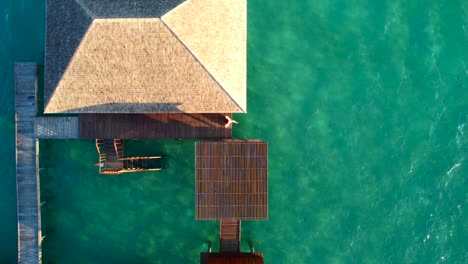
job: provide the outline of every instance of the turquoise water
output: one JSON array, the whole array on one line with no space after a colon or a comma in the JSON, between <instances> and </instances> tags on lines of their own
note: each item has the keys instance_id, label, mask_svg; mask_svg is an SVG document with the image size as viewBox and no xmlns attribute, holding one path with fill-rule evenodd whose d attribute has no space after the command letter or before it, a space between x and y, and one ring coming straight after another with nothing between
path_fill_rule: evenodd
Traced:
<instances>
[{"instance_id":1,"label":"turquoise water","mask_svg":"<svg viewBox=\"0 0 468 264\"><path fill-rule=\"evenodd\" d=\"M270 143L269 171L269 221L243 222L243 249L251 240L257 251L264 252L267 263L468 263L468 231L467 207L468 203L468 33L468 2L461 0L395 1L275 1L249 1L248 84L248 114L234 116L240 123L235 129L236 138L262 138ZM43 231L45 237L43 247L44 263L197 263L199 251L206 249L209 240L217 247L218 225L214 222L198 222L194 220L194 202L193 141L132 141L127 144L129 151L164 155L166 171L103 178L92 165L98 160L92 141L41 141L41 176ZM4 153L0 170L2 182L0 186L0 263L14 263L16 259L16 236L14 146L13 61L43 61L44 1L6 1L0 2L0 62L1 95L0 134L6 141L0 145L0 153Z\"/></svg>"}]
</instances>

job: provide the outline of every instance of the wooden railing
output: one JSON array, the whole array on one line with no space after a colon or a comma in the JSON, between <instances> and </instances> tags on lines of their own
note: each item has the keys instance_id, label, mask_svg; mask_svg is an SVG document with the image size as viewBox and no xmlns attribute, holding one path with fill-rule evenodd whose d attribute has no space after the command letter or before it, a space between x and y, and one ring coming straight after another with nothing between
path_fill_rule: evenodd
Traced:
<instances>
[{"instance_id":1,"label":"wooden railing","mask_svg":"<svg viewBox=\"0 0 468 264\"><path fill-rule=\"evenodd\" d=\"M118 159L122 159L123 157L124 150L123 141L122 139L115 139L114 142L114 147L117 154Z\"/></svg>"},{"instance_id":2,"label":"wooden railing","mask_svg":"<svg viewBox=\"0 0 468 264\"><path fill-rule=\"evenodd\" d=\"M163 170L158 165L154 164L154 161L163 158L160 156L132 157L124 157L124 145L122 139L115 139L111 140L105 139L95 139L96 148L99 156L99 163L94 164L99 167L99 174L111 174L113 175L130 172L149 171L156 171Z\"/></svg>"}]
</instances>

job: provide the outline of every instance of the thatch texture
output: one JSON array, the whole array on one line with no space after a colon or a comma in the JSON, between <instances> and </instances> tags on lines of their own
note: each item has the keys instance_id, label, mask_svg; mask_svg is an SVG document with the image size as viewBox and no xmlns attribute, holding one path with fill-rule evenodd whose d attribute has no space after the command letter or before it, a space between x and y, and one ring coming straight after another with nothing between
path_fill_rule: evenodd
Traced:
<instances>
[{"instance_id":1,"label":"thatch texture","mask_svg":"<svg viewBox=\"0 0 468 264\"><path fill-rule=\"evenodd\" d=\"M178 0L47 0L47 29L45 79L45 113L165 113L184 112L193 113L246 112L246 105L245 0L225 0L221 1L207 0L188 1ZM175 29L171 29L158 18L168 12L175 12L167 17L168 24L174 25Z\"/></svg>"},{"instance_id":2,"label":"thatch texture","mask_svg":"<svg viewBox=\"0 0 468 264\"><path fill-rule=\"evenodd\" d=\"M247 111L246 78L246 37L247 3L243 0L188 0L162 17L164 22L204 66L207 70L236 102L243 111Z\"/></svg>"},{"instance_id":3,"label":"thatch texture","mask_svg":"<svg viewBox=\"0 0 468 264\"><path fill-rule=\"evenodd\" d=\"M237 106L178 40L174 36L158 18L153 19L98 19L94 21L57 88L46 109L47 113L79 112L98 113L159 112L230 112L234 110L240 111ZM166 103L161 106L161 102Z\"/></svg>"},{"instance_id":4,"label":"thatch texture","mask_svg":"<svg viewBox=\"0 0 468 264\"><path fill-rule=\"evenodd\" d=\"M83 37L86 33L93 20L91 15L77 3L73 0L47 0L47 20L46 41L45 64L45 83L44 96L47 105L48 100L52 95L56 87L60 81Z\"/></svg>"},{"instance_id":5,"label":"thatch texture","mask_svg":"<svg viewBox=\"0 0 468 264\"><path fill-rule=\"evenodd\" d=\"M95 18L159 18L186 0L140 0L136 1L126 0L76 0L88 9L89 9ZM62 0L66 2L70 0Z\"/></svg>"}]
</instances>

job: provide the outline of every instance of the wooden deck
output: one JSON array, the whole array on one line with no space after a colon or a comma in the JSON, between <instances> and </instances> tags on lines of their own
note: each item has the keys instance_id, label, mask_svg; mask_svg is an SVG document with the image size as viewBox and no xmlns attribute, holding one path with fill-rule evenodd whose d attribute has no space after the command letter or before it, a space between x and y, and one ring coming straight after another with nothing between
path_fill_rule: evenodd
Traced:
<instances>
[{"instance_id":1,"label":"wooden deck","mask_svg":"<svg viewBox=\"0 0 468 264\"><path fill-rule=\"evenodd\" d=\"M16 139L16 160L17 194L18 246L18 263L41 263L41 235L40 202L38 167L38 152L37 143L34 133L34 121L36 114L36 79L37 65L33 63L17 63L14 68L15 83Z\"/></svg>"},{"instance_id":2,"label":"wooden deck","mask_svg":"<svg viewBox=\"0 0 468 264\"><path fill-rule=\"evenodd\" d=\"M200 263L203 264L264 264L264 259L262 253L200 253Z\"/></svg>"},{"instance_id":3,"label":"wooden deck","mask_svg":"<svg viewBox=\"0 0 468 264\"><path fill-rule=\"evenodd\" d=\"M232 137L232 128L224 128L225 120L223 115L233 116L230 114L188 114L182 113L180 114L84 114L74 117L63 117L53 116L37 117L35 120L35 137L41 139L94 139L98 138L111 139L117 138L124 139L228 139Z\"/></svg>"},{"instance_id":4,"label":"wooden deck","mask_svg":"<svg viewBox=\"0 0 468 264\"><path fill-rule=\"evenodd\" d=\"M181 113L179 114L81 114L79 122L79 138L84 139L106 138L109 139L117 138L124 139L223 139L232 137L232 128L224 128L225 120L224 115L233 116L230 114L193 114Z\"/></svg>"},{"instance_id":5,"label":"wooden deck","mask_svg":"<svg viewBox=\"0 0 468 264\"><path fill-rule=\"evenodd\" d=\"M79 117L37 117L35 120L35 134L36 138L43 139L75 139L79 138Z\"/></svg>"},{"instance_id":6,"label":"wooden deck","mask_svg":"<svg viewBox=\"0 0 468 264\"><path fill-rule=\"evenodd\" d=\"M196 218L199 220L222 220L226 219L249 220L259 220L268 218L268 147L267 142L234 140L221 141L207 141L197 142L195 150L196 166L196 183L195 187L196 199Z\"/></svg>"}]
</instances>

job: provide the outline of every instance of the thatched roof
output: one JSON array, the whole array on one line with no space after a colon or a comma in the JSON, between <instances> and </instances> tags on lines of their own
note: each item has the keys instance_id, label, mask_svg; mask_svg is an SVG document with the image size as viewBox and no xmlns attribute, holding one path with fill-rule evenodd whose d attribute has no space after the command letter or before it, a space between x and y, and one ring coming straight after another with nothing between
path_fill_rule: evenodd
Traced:
<instances>
[{"instance_id":1,"label":"thatched roof","mask_svg":"<svg viewBox=\"0 0 468 264\"><path fill-rule=\"evenodd\" d=\"M160 17L186 0L137 0L139 1L131 0L75 0L91 12L95 18L154 18Z\"/></svg>"},{"instance_id":2,"label":"thatched roof","mask_svg":"<svg viewBox=\"0 0 468 264\"><path fill-rule=\"evenodd\" d=\"M245 0L146 0L47 0L47 31L45 77L45 113L150 113L173 112L205 113L220 112L246 112L246 7Z\"/></svg>"}]
</instances>

